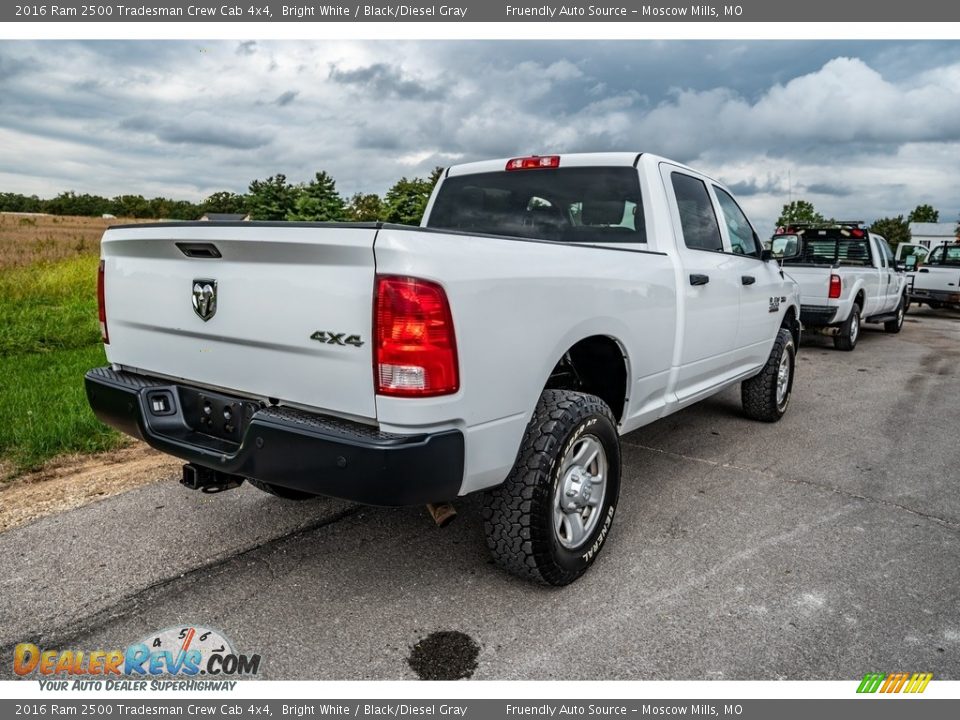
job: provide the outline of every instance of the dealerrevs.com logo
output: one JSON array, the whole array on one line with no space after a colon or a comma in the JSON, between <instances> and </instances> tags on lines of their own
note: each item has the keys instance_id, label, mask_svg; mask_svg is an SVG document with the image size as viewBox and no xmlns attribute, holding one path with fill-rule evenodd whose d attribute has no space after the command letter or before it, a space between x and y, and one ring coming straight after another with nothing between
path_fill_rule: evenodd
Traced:
<instances>
[{"instance_id":1,"label":"dealerrevs.com logo","mask_svg":"<svg viewBox=\"0 0 960 720\"><path fill-rule=\"evenodd\" d=\"M891 694L899 693L912 694L918 694L923 693L933 676L932 673L916 673L899 672L895 673L869 673L865 674L856 692L870 694L874 693Z\"/></svg>"},{"instance_id":2,"label":"dealerrevs.com logo","mask_svg":"<svg viewBox=\"0 0 960 720\"><path fill-rule=\"evenodd\" d=\"M230 690L237 683L233 678L255 676L259 672L261 660L260 654L243 654L236 652L232 643L219 631L199 626L169 627L151 634L122 650L42 649L31 643L20 643L15 647L13 660L14 672L21 677L36 677L44 690L86 689L129 690L162 689L183 690L187 689Z\"/></svg>"}]
</instances>

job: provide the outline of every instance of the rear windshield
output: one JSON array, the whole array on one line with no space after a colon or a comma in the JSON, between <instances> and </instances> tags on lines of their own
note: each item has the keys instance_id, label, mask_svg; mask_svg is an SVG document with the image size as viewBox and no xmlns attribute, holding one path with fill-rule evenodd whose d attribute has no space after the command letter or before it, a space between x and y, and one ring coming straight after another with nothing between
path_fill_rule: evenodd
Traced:
<instances>
[{"instance_id":1,"label":"rear windshield","mask_svg":"<svg viewBox=\"0 0 960 720\"><path fill-rule=\"evenodd\" d=\"M631 167L574 167L567 168L508 171L449 177L442 184L427 223L430 228L565 242L608 243L646 243L645 225L637 170Z\"/></svg>"},{"instance_id":2,"label":"rear windshield","mask_svg":"<svg viewBox=\"0 0 960 720\"><path fill-rule=\"evenodd\" d=\"M960 245L951 245L947 246L941 246L933 250L926 260L926 264L931 265L960 266Z\"/></svg>"},{"instance_id":3,"label":"rear windshield","mask_svg":"<svg viewBox=\"0 0 960 720\"><path fill-rule=\"evenodd\" d=\"M872 262L869 241L867 237L857 238L845 236L838 230L808 230L802 235L801 250L799 257L786 260L784 264L812 264L858 266L871 266Z\"/></svg>"}]
</instances>

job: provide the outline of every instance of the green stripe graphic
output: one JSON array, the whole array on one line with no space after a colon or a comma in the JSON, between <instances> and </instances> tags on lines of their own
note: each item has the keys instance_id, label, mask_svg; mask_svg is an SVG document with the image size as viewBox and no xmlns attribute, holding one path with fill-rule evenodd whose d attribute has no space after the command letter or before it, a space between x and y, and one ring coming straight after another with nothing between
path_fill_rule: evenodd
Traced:
<instances>
[{"instance_id":1,"label":"green stripe graphic","mask_svg":"<svg viewBox=\"0 0 960 720\"><path fill-rule=\"evenodd\" d=\"M885 674L875 673L867 673L864 676L856 692L859 693L876 693L886 676Z\"/></svg>"}]
</instances>

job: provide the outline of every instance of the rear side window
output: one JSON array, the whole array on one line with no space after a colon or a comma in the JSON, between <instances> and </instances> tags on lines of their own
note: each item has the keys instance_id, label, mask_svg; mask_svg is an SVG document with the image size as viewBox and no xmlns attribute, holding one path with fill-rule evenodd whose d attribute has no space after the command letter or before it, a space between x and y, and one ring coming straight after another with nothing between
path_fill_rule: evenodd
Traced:
<instances>
[{"instance_id":1,"label":"rear side window","mask_svg":"<svg viewBox=\"0 0 960 720\"><path fill-rule=\"evenodd\" d=\"M557 168L495 172L448 177L442 184L427 223L430 228L514 237L541 239L562 242L611 243L646 243L645 222L638 173L633 167L562 167Z\"/></svg>"},{"instance_id":2,"label":"rear side window","mask_svg":"<svg viewBox=\"0 0 960 720\"><path fill-rule=\"evenodd\" d=\"M960 266L960 245L944 246L942 245L930 253L925 264L934 265Z\"/></svg>"},{"instance_id":3,"label":"rear side window","mask_svg":"<svg viewBox=\"0 0 960 720\"><path fill-rule=\"evenodd\" d=\"M701 180L681 173L673 173L671 177L680 217L681 229L685 243L688 248L715 251L723 251L723 246L717 219L705 185Z\"/></svg>"}]
</instances>

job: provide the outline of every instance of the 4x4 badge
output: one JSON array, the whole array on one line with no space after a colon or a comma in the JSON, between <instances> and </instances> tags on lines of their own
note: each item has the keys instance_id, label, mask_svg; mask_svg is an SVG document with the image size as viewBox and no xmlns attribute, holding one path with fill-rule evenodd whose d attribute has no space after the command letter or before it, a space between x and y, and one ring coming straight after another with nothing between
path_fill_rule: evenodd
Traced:
<instances>
[{"instance_id":1,"label":"4x4 badge","mask_svg":"<svg viewBox=\"0 0 960 720\"><path fill-rule=\"evenodd\" d=\"M316 331L309 338L322 343L336 345L361 347L364 343L359 335L354 334L344 337L347 333L335 333L327 331Z\"/></svg>"},{"instance_id":2,"label":"4x4 badge","mask_svg":"<svg viewBox=\"0 0 960 720\"><path fill-rule=\"evenodd\" d=\"M195 312L204 322L208 321L215 315L217 308L217 281L213 279L194 279L192 289L192 304Z\"/></svg>"}]
</instances>

